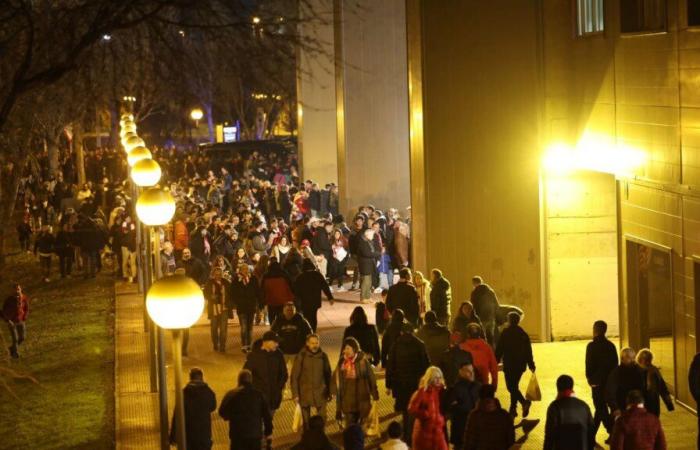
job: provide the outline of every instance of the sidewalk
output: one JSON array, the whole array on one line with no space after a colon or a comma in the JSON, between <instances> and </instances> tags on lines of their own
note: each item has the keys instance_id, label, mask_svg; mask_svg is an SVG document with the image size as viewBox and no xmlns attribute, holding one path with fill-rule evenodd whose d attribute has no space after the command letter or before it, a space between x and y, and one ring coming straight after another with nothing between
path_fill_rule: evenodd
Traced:
<instances>
[{"instance_id":1,"label":"sidewalk","mask_svg":"<svg viewBox=\"0 0 700 450\"><path fill-rule=\"evenodd\" d=\"M143 300L132 285L118 282L116 287L117 297L117 350L116 382L117 396L117 449L159 449L158 401L157 394L150 394L147 353L147 334L143 332L142 314ZM590 389L584 385L583 363L586 343L582 341L538 344L533 347L544 401L533 404L529 419L542 419L528 436L524 437L521 427L517 430L516 438L524 439L522 449L542 449L547 405L556 397L555 380L562 372L574 376L577 396L591 403ZM227 391L235 386L236 377L244 362L244 355L240 350L240 337L237 321L230 321L226 355L212 351L208 322L204 316L192 329L190 334L189 357L182 358L186 378L190 368L196 366L203 369L206 380L215 392L219 401ZM338 358L343 330L353 308L359 305L357 292L335 294L338 299L333 306L325 301L320 311L318 328L323 347L333 361ZM668 448L674 450L695 450L696 417L678 405L674 413L662 412L662 420L668 443ZM290 399L285 399L275 415L273 441L274 448L285 449L298 442L299 436L291 431L294 404ZM393 400L385 395L383 376L379 375L381 429L383 430L394 417ZM215 449L228 449L228 424L214 414L212 424ZM172 410L174 400L172 368L168 354L168 407ZM503 405L508 405L508 395L502 373L499 380L498 396ZM327 431L339 444L338 427L334 420L330 420ZM253 338L260 337L269 327L256 325ZM363 305L371 321L374 321L374 304ZM333 401L328 410L328 419L335 417L335 405ZM606 439L605 432L601 429L597 437L600 444ZM521 386L523 391L529 378L527 374L523 378ZM367 448L376 448L377 439L369 442ZM169 338L166 347L170 351Z\"/></svg>"}]
</instances>

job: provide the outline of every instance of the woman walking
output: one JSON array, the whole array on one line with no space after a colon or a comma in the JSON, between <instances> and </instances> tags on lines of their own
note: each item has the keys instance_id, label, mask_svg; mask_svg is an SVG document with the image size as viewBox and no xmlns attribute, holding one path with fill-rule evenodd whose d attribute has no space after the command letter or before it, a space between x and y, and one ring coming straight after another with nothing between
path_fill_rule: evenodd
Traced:
<instances>
[{"instance_id":1,"label":"woman walking","mask_svg":"<svg viewBox=\"0 0 700 450\"><path fill-rule=\"evenodd\" d=\"M659 417L661 412L660 399L664 402L669 413L675 409L667 386L659 370L652 362L654 356L650 349L645 348L640 350L637 354L636 359L638 365L645 371L646 381L646 389L644 395L645 399L644 406L649 412Z\"/></svg>"},{"instance_id":2,"label":"woman walking","mask_svg":"<svg viewBox=\"0 0 700 450\"><path fill-rule=\"evenodd\" d=\"M418 389L413 395L410 401L408 411L415 419L412 437L413 450L448 450L445 434L445 419L442 415L440 401L444 389L444 380L442 372L438 367L432 366L426 370L425 375L421 378Z\"/></svg>"},{"instance_id":3,"label":"woman walking","mask_svg":"<svg viewBox=\"0 0 700 450\"><path fill-rule=\"evenodd\" d=\"M342 357L334 371L332 387L337 399L337 405L336 420L344 420L346 427L355 424L360 424L369 416L372 405L372 400L379 401L379 395L373 368L369 361L361 350L358 341L354 338L346 338L344 342Z\"/></svg>"},{"instance_id":4,"label":"woman walking","mask_svg":"<svg viewBox=\"0 0 700 450\"><path fill-rule=\"evenodd\" d=\"M242 263L238 266L236 275L233 280L231 286L231 297L239 318L240 324L241 342L242 352L247 353L251 350L252 338L253 321L259 306L260 294L260 290L257 281L251 275L249 265Z\"/></svg>"}]
</instances>

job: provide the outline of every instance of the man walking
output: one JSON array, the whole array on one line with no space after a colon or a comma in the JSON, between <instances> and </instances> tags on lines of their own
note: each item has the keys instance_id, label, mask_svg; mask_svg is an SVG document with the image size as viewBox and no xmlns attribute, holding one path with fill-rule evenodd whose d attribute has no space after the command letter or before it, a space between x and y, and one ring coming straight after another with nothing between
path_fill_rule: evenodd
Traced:
<instances>
[{"instance_id":1,"label":"man walking","mask_svg":"<svg viewBox=\"0 0 700 450\"><path fill-rule=\"evenodd\" d=\"M436 313L439 322L443 325L448 326L450 325L451 299L452 295L450 282L444 277L442 271L438 269L433 269L431 272L430 308L430 309Z\"/></svg>"},{"instance_id":2,"label":"man walking","mask_svg":"<svg viewBox=\"0 0 700 450\"><path fill-rule=\"evenodd\" d=\"M228 392L224 397L218 411L220 416L229 423L230 450L262 450L263 434L268 441L273 433L272 415L263 393L253 387L253 375L249 370L243 369L238 376L238 387Z\"/></svg>"},{"instance_id":3,"label":"man walking","mask_svg":"<svg viewBox=\"0 0 700 450\"><path fill-rule=\"evenodd\" d=\"M10 335L12 340L12 344L9 348L10 356L15 359L19 358L18 348L26 338L26 329L25 322L28 316L28 298L23 292L20 284L14 284L15 292L7 297L3 304L2 317L8 324Z\"/></svg>"},{"instance_id":4,"label":"man walking","mask_svg":"<svg viewBox=\"0 0 700 450\"><path fill-rule=\"evenodd\" d=\"M613 418L617 419L626 409L626 401L628 393L635 390L645 393L646 379L645 374L642 368L638 366L635 360L636 355L634 350L630 348L624 348L620 354L620 365L611 372L606 383L606 400L608 404L613 412Z\"/></svg>"},{"instance_id":5,"label":"man walking","mask_svg":"<svg viewBox=\"0 0 700 450\"><path fill-rule=\"evenodd\" d=\"M586 403L574 396L574 379L567 375L561 375L556 381L558 396L548 407L545 428L544 450L593 450L595 446L595 438L593 422L590 409Z\"/></svg>"},{"instance_id":6,"label":"man walking","mask_svg":"<svg viewBox=\"0 0 700 450\"><path fill-rule=\"evenodd\" d=\"M480 382L476 381L474 367L471 363L463 363L459 369L458 376L458 380L454 386L448 391L449 407L451 418L450 443L452 443L455 449L461 449L463 444L464 433L468 417L470 413L476 406L479 396L479 392L482 386Z\"/></svg>"},{"instance_id":7,"label":"man walking","mask_svg":"<svg viewBox=\"0 0 700 450\"><path fill-rule=\"evenodd\" d=\"M272 324L271 329L279 338L280 343L279 347L286 359L290 360L300 352L304 346L307 336L312 333L311 327L308 322L301 314L297 313L293 302L288 302L284 307L282 315L278 316Z\"/></svg>"},{"instance_id":8,"label":"man walking","mask_svg":"<svg viewBox=\"0 0 700 450\"><path fill-rule=\"evenodd\" d=\"M367 303L371 300L372 288L372 278L373 274L376 269L376 261L380 254L378 250L374 246L373 241L374 231L366 228L363 232L362 237L357 240L357 251L358 267L360 275L360 299L362 303Z\"/></svg>"},{"instance_id":9,"label":"man walking","mask_svg":"<svg viewBox=\"0 0 700 450\"><path fill-rule=\"evenodd\" d=\"M199 368L192 368L190 371L190 382L183 388L185 419L186 441L187 449L192 450L210 450L213 444L211 430L211 413L216 410L216 396L213 391L203 379L203 371ZM175 443L175 438L177 435L175 415L173 417L170 436L171 445Z\"/></svg>"},{"instance_id":10,"label":"man walking","mask_svg":"<svg viewBox=\"0 0 700 450\"><path fill-rule=\"evenodd\" d=\"M401 309L404 313L404 317L412 324L414 328L417 327L420 313L418 293L412 283L412 274L410 268L402 268L399 272L399 282L389 288L386 301L386 306L390 313L397 309Z\"/></svg>"},{"instance_id":11,"label":"man walking","mask_svg":"<svg viewBox=\"0 0 700 450\"><path fill-rule=\"evenodd\" d=\"M325 421L327 414L326 404L330 399L330 390L332 373L328 356L320 347L320 340L318 334L310 334L306 339L306 345L295 358L290 377L293 400L301 406L304 427L308 428L312 407L316 409L318 415L322 416Z\"/></svg>"},{"instance_id":12,"label":"man walking","mask_svg":"<svg viewBox=\"0 0 700 450\"><path fill-rule=\"evenodd\" d=\"M288 374L283 354L279 349L279 336L273 331L268 331L264 333L262 338L256 341L253 345L253 350L248 355L243 368L249 370L252 375L252 385L261 392L268 403L271 416L279 407L282 400L282 392L288 378Z\"/></svg>"},{"instance_id":13,"label":"man walking","mask_svg":"<svg viewBox=\"0 0 700 450\"><path fill-rule=\"evenodd\" d=\"M317 329L317 311L321 308L322 304L321 294L324 293L327 299L333 304L333 295L326 280L316 268L310 259L304 259L302 267L303 272L293 281L293 290L298 300L303 315L309 323L314 333Z\"/></svg>"},{"instance_id":14,"label":"man walking","mask_svg":"<svg viewBox=\"0 0 700 450\"><path fill-rule=\"evenodd\" d=\"M666 450L666 445L665 436L659 418L653 414L648 412L644 407L644 397L643 393L637 390L632 390L627 394L626 401L626 409L619 419L617 419L614 426L610 449L615 450Z\"/></svg>"},{"instance_id":15,"label":"man walking","mask_svg":"<svg viewBox=\"0 0 700 450\"><path fill-rule=\"evenodd\" d=\"M528 366L534 373L535 367L530 339L528 335L519 325L520 319L520 314L511 311L508 315L509 326L505 329L499 339L496 349L495 355L497 361L503 361L503 369L507 388L510 394L510 407L509 412L513 417L517 417L517 405L519 402L522 406L522 418L528 417L531 401L525 399L519 389L519 381Z\"/></svg>"},{"instance_id":16,"label":"man walking","mask_svg":"<svg viewBox=\"0 0 700 450\"><path fill-rule=\"evenodd\" d=\"M485 284L480 276L473 276L472 283L474 287L470 299L474 307L476 314L480 318L487 342L495 348L498 338L497 334L498 330L496 324L496 317L499 307L498 299L494 291L489 285Z\"/></svg>"},{"instance_id":17,"label":"man walking","mask_svg":"<svg viewBox=\"0 0 700 450\"><path fill-rule=\"evenodd\" d=\"M592 399L595 410L594 417L594 436L596 435L601 422L610 436L611 435L613 422L605 398L605 389L609 375L618 366L618 360L617 351L614 344L606 338L607 323L601 320L594 322L593 329L593 340L587 345L585 367L586 365L586 377L592 391Z\"/></svg>"}]
</instances>

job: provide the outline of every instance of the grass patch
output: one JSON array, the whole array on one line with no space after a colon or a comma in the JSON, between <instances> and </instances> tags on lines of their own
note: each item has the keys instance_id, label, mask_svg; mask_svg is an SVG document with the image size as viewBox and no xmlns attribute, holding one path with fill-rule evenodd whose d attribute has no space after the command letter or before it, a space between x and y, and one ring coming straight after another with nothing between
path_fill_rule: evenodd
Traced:
<instances>
[{"instance_id":1,"label":"grass patch","mask_svg":"<svg viewBox=\"0 0 700 450\"><path fill-rule=\"evenodd\" d=\"M107 274L88 281L81 278L55 279L48 284L42 283L38 263L31 255L20 254L8 257L0 293L1 302L10 291L9 282L15 280L21 283L30 299L30 311L27 323L27 339L20 348L20 360L11 360L8 355L9 335L4 321L0 330L0 365L34 377L38 380L39 385L23 380L6 379L20 402L0 387L0 449L101 449L114 448L114 296L113 279ZM54 259L54 278L57 267Z\"/></svg>"}]
</instances>

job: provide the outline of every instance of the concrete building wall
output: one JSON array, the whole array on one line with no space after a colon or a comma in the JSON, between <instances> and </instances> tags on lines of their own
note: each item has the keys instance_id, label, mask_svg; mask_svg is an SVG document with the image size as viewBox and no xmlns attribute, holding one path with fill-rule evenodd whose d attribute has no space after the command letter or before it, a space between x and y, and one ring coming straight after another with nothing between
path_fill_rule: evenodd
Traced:
<instances>
[{"instance_id":1,"label":"concrete building wall","mask_svg":"<svg viewBox=\"0 0 700 450\"><path fill-rule=\"evenodd\" d=\"M341 202L345 212L363 204L372 204L385 210L390 207L399 208L403 214L410 201L407 65L405 0L336 0L336 7L341 8L340 21L341 53L337 55L337 76L341 78L342 92L342 109L338 115L344 126L343 140L344 149L339 153Z\"/></svg>"},{"instance_id":2,"label":"concrete building wall","mask_svg":"<svg viewBox=\"0 0 700 450\"><path fill-rule=\"evenodd\" d=\"M305 179L313 179L321 184L338 183L336 120L336 95L335 86L333 0L312 0L300 5L300 14L302 19L299 31L302 38L316 42L321 47L321 52L313 52L308 49L299 50L297 74L298 120L301 175ZM307 8L313 8L313 13Z\"/></svg>"}]
</instances>

